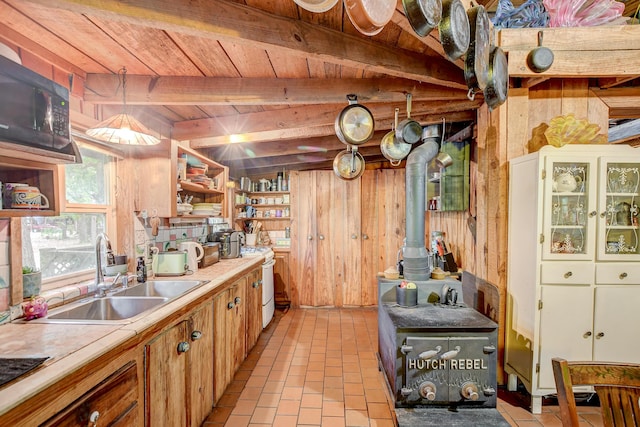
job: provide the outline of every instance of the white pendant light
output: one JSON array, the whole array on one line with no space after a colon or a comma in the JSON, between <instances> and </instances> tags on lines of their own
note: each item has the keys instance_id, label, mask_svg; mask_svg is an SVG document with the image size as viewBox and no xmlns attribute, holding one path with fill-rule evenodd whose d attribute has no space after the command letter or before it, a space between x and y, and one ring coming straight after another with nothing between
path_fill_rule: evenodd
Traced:
<instances>
[{"instance_id":1,"label":"white pendant light","mask_svg":"<svg viewBox=\"0 0 640 427\"><path fill-rule=\"evenodd\" d=\"M123 112L107 119L86 131L88 135L100 140L111 143L126 145L153 145L157 144L161 141L151 134L145 126L132 116L126 113L126 68L124 67L117 72L121 77L121 82L123 97Z\"/></svg>"}]
</instances>

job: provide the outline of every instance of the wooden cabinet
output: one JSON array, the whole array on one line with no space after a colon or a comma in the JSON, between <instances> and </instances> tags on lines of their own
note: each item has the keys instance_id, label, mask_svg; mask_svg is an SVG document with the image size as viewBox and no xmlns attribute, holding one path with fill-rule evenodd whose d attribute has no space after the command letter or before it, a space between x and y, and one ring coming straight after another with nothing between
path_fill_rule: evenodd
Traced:
<instances>
[{"instance_id":1,"label":"wooden cabinet","mask_svg":"<svg viewBox=\"0 0 640 427\"><path fill-rule=\"evenodd\" d=\"M274 266L274 298L276 307L289 307L291 304L291 294L289 272L289 254L288 249L286 252L275 247L274 252L274 257L276 262Z\"/></svg>"},{"instance_id":2,"label":"wooden cabinet","mask_svg":"<svg viewBox=\"0 0 640 427\"><path fill-rule=\"evenodd\" d=\"M138 403L138 385L137 368L135 362L130 362L115 372L101 383L97 385L72 404L42 425L46 427L53 427L103 425L125 427L141 425L143 421L139 418Z\"/></svg>"},{"instance_id":3,"label":"wooden cabinet","mask_svg":"<svg viewBox=\"0 0 640 427\"><path fill-rule=\"evenodd\" d=\"M248 274L246 288L246 338L246 354L255 346L262 330L262 268L260 267L253 270Z\"/></svg>"},{"instance_id":4,"label":"wooden cabinet","mask_svg":"<svg viewBox=\"0 0 640 427\"><path fill-rule=\"evenodd\" d=\"M341 180L331 171L293 172L291 176L292 210L292 245L290 258L291 300L293 306L364 306L377 304L376 273L396 263L396 254L404 236L404 172L390 171L365 171L362 177L352 181Z\"/></svg>"},{"instance_id":5,"label":"wooden cabinet","mask_svg":"<svg viewBox=\"0 0 640 427\"><path fill-rule=\"evenodd\" d=\"M156 337L146 345L146 402L147 424L154 426L200 426L213 407L213 303L207 303L197 309L186 319L181 321Z\"/></svg>"},{"instance_id":6,"label":"wooden cabinet","mask_svg":"<svg viewBox=\"0 0 640 427\"><path fill-rule=\"evenodd\" d=\"M640 296L640 268L636 265L640 255L637 199L640 195L640 154L629 146L604 147L597 145L570 145L559 148L545 146L539 152L511 160L510 179L507 296L507 328L505 350L505 370L509 375L509 389L515 389L519 378L532 395L532 412L540 413L542 396L556 392L550 358L559 357L571 360L611 360L640 364L640 345L623 333L621 326L632 316Z\"/></svg>"},{"instance_id":7,"label":"wooden cabinet","mask_svg":"<svg viewBox=\"0 0 640 427\"><path fill-rule=\"evenodd\" d=\"M228 216L225 207L225 201L226 183L228 179L228 168L202 155L196 151L180 145L177 141L164 140L156 146L146 146L142 148L134 148L126 166L130 170L134 183L134 211L139 212L145 210L151 215L155 214L159 217L167 218L179 216L177 204L178 194L183 201L186 196L194 196L190 204L201 203L222 203L222 216ZM207 188L191 180L189 176L179 179L178 174L178 159L185 155L188 161L204 164L208 167L206 175L217 181L216 188Z\"/></svg>"},{"instance_id":8,"label":"wooden cabinet","mask_svg":"<svg viewBox=\"0 0 640 427\"><path fill-rule=\"evenodd\" d=\"M64 195L64 189L61 185L61 177L64 170L62 165L44 163L6 157L0 156L0 181L2 184L9 183L24 183L38 188L48 201L48 207L36 210L30 209L16 209L12 208L8 200L3 200L1 214L2 217L13 217L32 216L36 214L39 216L56 216L60 214L62 199Z\"/></svg>"},{"instance_id":9,"label":"wooden cabinet","mask_svg":"<svg viewBox=\"0 0 640 427\"><path fill-rule=\"evenodd\" d=\"M244 276L234 282L226 289L214 297L214 376L215 380L214 387L214 401L217 402L223 394L227 386L231 383L236 372L246 357L245 315L247 277Z\"/></svg>"}]
</instances>

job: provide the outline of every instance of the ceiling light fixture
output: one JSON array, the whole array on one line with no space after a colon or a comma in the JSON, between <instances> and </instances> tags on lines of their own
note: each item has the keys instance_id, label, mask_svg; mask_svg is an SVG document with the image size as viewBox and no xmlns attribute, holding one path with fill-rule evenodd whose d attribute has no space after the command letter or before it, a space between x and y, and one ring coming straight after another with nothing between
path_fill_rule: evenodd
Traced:
<instances>
[{"instance_id":1,"label":"ceiling light fixture","mask_svg":"<svg viewBox=\"0 0 640 427\"><path fill-rule=\"evenodd\" d=\"M145 126L132 116L126 113L126 75L127 69L124 67L118 71L121 82L123 101L123 112L103 121L86 131L88 135L100 140L111 143L126 145L153 145L157 144L161 141L151 134Z\"/></svg>"}]
</instances>

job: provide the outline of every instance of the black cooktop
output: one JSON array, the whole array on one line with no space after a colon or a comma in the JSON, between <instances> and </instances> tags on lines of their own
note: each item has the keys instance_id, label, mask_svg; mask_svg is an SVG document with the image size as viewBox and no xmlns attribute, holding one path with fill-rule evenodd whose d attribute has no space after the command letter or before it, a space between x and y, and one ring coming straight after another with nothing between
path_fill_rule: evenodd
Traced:
<instances>
[{"instance_id":1,"label":"black cooktop","mask_svg":"<svg viewBox=\"0 0 640 427\"><path fill-rule=\"evenodd\" d=\"M393 303L389 304L383 303L382 308L388 314L391 321L396 328L403 329L422 329L426 330L459 329L465 330L476 329L495 329L499 326L490 319L474 309L463 305L425 304L421 304L411 307L403 307Z\"/></svg>"},{"instance_id":2,"label":"black cooktop","mask_svg":"<svg viewBox=\"0 0 640 427\"><path fill-rule=\"evenodd\" d=\"M0 386L1 386L10 381L21 376L42 364L49 357L31 358L4 358L0 357Z\"/></svg>"}]
</instances>

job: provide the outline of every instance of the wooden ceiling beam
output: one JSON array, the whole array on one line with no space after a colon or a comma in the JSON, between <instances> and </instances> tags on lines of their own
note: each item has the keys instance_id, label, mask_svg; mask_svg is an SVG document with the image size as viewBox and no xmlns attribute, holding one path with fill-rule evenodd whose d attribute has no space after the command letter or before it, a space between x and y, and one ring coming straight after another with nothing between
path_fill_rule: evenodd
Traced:
<instances>
[{"instance_id":1,"label":"wooden ceiling beam","mask_svg":"<svg viewBox=\"0 0 640 427\"><path fill-rule=\"evenodd\" d=\"M127 75L127 86L126 97L127 104L134 105L279 105L306 104L332 104L347 103L346 94L355 94L359 103L376 102L400 102L406 99L406 94L411 93L413 100L420 101L450 99L460 99L466 97L466 90L447 88L438 85L397 78L379 78L361 79L357 78L337 79L312 78L308 79L282 78L239 78ZM97 104L122 104L122 92L117 89L120 84L119 77L113 74L88 74L85 86L85 101Z\"/></svg>"},{"instance_id":2,"label":"wooden ceiling beam","mask_svg":"<svg viewBox=\"0 0 640 427\"><path fill-rule=\"evenodd\" d=\"M187 0L132 0L125 2L113 0L32 0L44 6L63 9L108 20L122 21L172 32L216 40L224 40L266 49L280 49L292 55L301 56L384 74L461 89L467 88L459 68L447 61L425 61L421 54L381 44L321 26L268 13L261 10L226 0L213 0L206 2L194 2Z\"/></svg>"},{"instance_id":3,"label":"wooden ceiling beam","mask_svg":"<svg viewBox=\"0 0 640 427\"><path fill-rule=\"evenodd\" d=\"M231 142L255 142L308 137L317 137L335 134L335 120L345 106L329 110L321 107L310 106L297 109L276 110L217 118L176 123L172 137L178 140L189 140L192 148L203 148L227 144ZM463 121L458 117L454 117L461 112L470 112L475 120L475 110L483 104L481 98L473 101L466 100L412 104L412 118L417 121L432 120L435 116L438 123L443 117L448 121ZM373 104L368 107L374 116L376 129L390 129L393 121L394 113L394 106ZM182 125L186 123L192 123L187 129Z\"/></svg>"}]
</instances>

